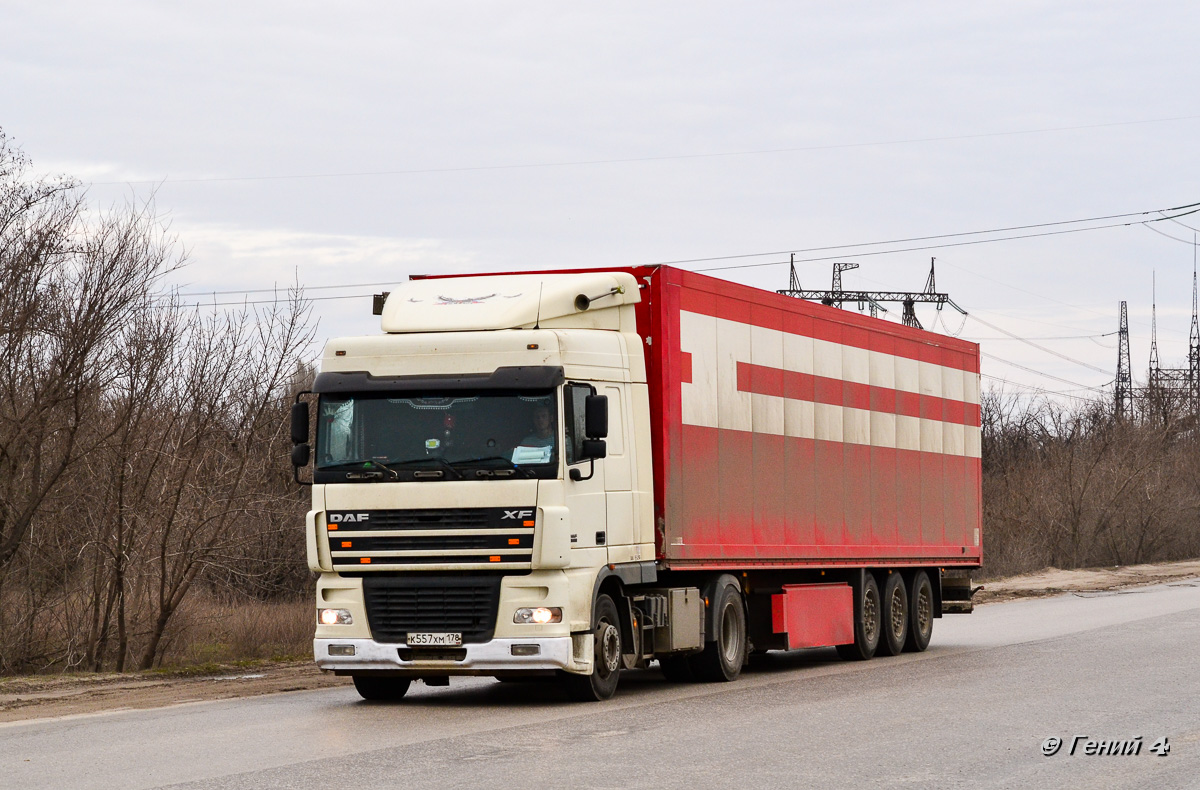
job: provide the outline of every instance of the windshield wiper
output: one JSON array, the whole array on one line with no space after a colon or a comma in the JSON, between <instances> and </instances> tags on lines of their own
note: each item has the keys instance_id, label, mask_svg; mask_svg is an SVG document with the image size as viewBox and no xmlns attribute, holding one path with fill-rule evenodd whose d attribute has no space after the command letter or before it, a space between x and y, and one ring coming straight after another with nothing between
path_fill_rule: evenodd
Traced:
<instances>
[{"instance_id":1,"label":"windshield wiper","mask_svg":"<svg viewBox=\"0 0 1200 790\"><path fill-rule=\"evenodd\" d=\"M390 475L390 479L394 481L399 479L399 474L394 469L387 465L376 460L371 461L372 466L377 466L385 470Z\"/></svg>"},{"instance_id":2,"label":"windshield wiper","mask_svg":"<svg viewBox=\"0 0 1200 790\"><path fill-rule=\"evenodd\" d=\"M459 460L450 463L456 468L463 465L496 461L500 461L508 466L504 469L480 469L476 470L478 474L482 475L485 473L495 476L507 476L515 472L520 472L523 476L528 476L531 471L523 468L513 463L511 459L506 456L494 455Z\"/></svg>"},{"instance_id":3,"label":"windshield wiper","mask_svg":"<svg viewBox=\"0 0 1200 790\"><path fill-rule=\"evenodd\" d=\"M428 456L426 457L411 459L401 461L391 462L391 468L396 468L405 467L420 463L435 462L461 479L463 474L441 456Z\"/></svg>"},{"instance_id":4,"label":"windshield wiper","mask_svg":"<svg viewBox=\"0 0 1200 790\"><path fill-rule=\"evenodd\" d=\"M320 467L319 471L338 471L345 470L347 475L351 479L376 479L384 477L384 472L388 473L389 478L393 480L398 479L399 475L387 465L373 459L361 459L357 460L346 461L335 464L328 464Z\"/></svg>"}]
</instances>

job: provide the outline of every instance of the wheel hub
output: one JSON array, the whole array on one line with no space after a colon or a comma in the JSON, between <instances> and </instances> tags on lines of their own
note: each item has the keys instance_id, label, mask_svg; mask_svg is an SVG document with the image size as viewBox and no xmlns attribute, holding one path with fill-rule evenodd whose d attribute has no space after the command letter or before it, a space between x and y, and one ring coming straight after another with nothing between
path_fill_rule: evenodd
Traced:
<instances>
[{"instance_id":1,"label":"wheel hub","mask_svg":"<svg viewBox=\"0 0 1200 790\"><path fill-rule=\"evenodd\" d=\"M903 635L907 616L905 609L902 593L898 589L893 592L890 606L891 618L890 626L892 631L893 638L898 638Z\"/></svg>"},{"instance_id":2,"label":"wheel hub","mask_svg":"<svg viewBox=\"0 0 1200 790\"><path fill-rule=\"evenodd\" d=\"M869 643L875 641L878 625L878 613L877 615L878 604L877 597L868 591L863 600L863 633Z\"/></svg>"},{"instance_id":3,"label":"wheel hub","mask_svg":"<svg viewBox=\"0 0 1200 790\"><path fill-rule=\"evenodd\" d=\"M926 633L931 622L932 608L930 597L923 588L918 595L917 608L917 621L922 633Z\"/></svg>"},{"instance_id":4,"label":"wheel hub","mask_svg":"<svg viewBox=\"0 0 1200 790\"><path fill-rule=\"evenodd\" d=\"M604 674L609 674L617 671L621 660L620 649L620 638L618 629L612 623L603 622L597 630L597 659L603 669Z\"/></svg>"}]
</instances>

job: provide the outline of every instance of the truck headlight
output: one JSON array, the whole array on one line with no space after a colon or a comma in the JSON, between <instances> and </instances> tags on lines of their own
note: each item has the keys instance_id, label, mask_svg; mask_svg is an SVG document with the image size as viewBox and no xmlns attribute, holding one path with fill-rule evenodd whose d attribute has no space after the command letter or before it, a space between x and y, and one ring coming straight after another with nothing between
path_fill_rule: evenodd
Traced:
<instances>
[{"instance_id":1,"label":"truck headlight","mask_svg":"<svg viewBox=\"0 0 1200 790\"><path fill-rule=\"evenodd\" d=\"M337 609L328 608L319 610L318 617L319 623L323 625L328 625L343 624L348 625L353 624L353 619L349 610L345 609Z\"/></svg>"},{"instance_id":2,"label":"truck headlight","mask_svg":"<svg viewBox=\"0 0 1200 790\"><path fill-rule=\"evenodd\" d=\"M515 611L513 622L520 624L544 624L562 622L562 610L558 607L536 607L534 608L520 608Z\"/></svg>"}]
</instances>

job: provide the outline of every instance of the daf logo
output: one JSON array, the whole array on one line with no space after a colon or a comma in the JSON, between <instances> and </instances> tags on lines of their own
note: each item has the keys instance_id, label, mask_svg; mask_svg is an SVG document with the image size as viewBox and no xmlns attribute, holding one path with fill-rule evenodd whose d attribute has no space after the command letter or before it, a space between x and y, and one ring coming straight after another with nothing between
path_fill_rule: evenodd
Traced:
<instances>
[{"instance_id":1,"label":"daf logo","mask_svg":"<svg viewBox=\"0 0 1200 790\"><path fill-rule=\"evenodd\" d=\"M369 513L350 513L346 514L332 513L329 516L329 521L333 523L356 523L367 522L369 519Z\"/></svg>"},{"instance_id":2,"label":"daf logo","mask_svg":"<svg viewBox=\"0 0 1200 790\"><path fill-rule=\"evenodd\" d=\"M533 517L533 510L505 510L502 519L512 519L519 520L531 518Z\"/></svg>"}]
</instances>

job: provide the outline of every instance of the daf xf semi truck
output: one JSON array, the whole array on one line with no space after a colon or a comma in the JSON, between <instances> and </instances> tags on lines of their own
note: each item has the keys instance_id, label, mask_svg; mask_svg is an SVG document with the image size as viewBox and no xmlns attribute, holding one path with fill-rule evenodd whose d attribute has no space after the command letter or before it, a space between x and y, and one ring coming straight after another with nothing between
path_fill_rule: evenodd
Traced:
<instances>
[{"instance_id":1,"label":"daf xf semi truck","mask_svg":"<svg viewBox=\"0 0 1200 790\"><path fill-rule=\"evenodd\" d=\"M969 572L981 564L979 351L973 343L665 266L411 279L376 300L383 333L328 341L313 388L292 407L293 464L313 489L307 528L308 563L317 576L314 653L319 667L349 676L366 699L399 699L414 680L444 686L452 676L559 677L575 699L611 698L622 671L658 665L669 680L731 681L756 652L826 646L853 660L926 649L937 617L971 610Z\"/></svg>"}]
</instances>

